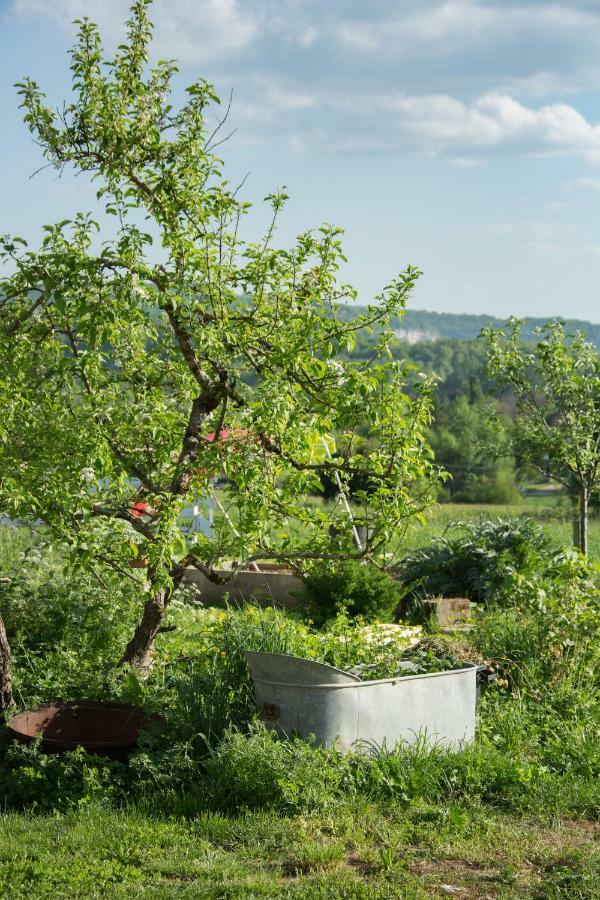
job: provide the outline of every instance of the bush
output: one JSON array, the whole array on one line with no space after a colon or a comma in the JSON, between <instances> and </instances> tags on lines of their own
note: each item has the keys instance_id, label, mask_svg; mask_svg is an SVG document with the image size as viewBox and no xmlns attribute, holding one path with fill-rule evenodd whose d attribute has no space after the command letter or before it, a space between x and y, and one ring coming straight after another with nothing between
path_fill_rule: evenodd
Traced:
<instances>
[{"instance_id":1,"label":"bush","mask_svg":"<svg viewBox=\"0 0 600 900\"><path fill-rule=\"evenodd\" d=\"M335 567L312 571L305 579L304 600L308 616L317 627L322 627L340 613L344 613L353 618L360 617L366 622L388 621L400 601L401 595L398 585L392 577L371 564L349 561Z\"/></svg>"},{"instance_id":2,"label":"bush","mask_svg":"<svg viewBox=\"0 0 600 900\"><path fill-rule=\"evenodd\" d=\"M438 538L404 558L397 571L403 594L402 610L406 615L419 612L424 596L467 597L473 601L488 603L497 601L510 584L513 575L525 580L531 575L540 573L552 562L553 554L546 545L541 528L527 516L513 519L482 520L478 522L449 523L442 538Z\"/></svg>"}]
</instances>

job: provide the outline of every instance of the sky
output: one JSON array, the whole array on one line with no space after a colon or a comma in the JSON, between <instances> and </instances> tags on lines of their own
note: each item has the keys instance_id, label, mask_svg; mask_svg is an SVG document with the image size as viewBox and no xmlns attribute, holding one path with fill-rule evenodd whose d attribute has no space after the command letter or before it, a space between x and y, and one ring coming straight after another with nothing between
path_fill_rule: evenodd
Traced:
<instances>
[{"instance_id":1,"label":"sky","mask_svg":"<svg viewBox=\"0 0 600 900\"><path fill-rule=\"evenodd\" d=\"M255 238L267 220L264 196L284 184L290 196L276 238L285 247L302 231L328 221L345 228L344 246L349 262L342 276L359 288L361 301L368 302L409 263L424 271L409 305L439 311L600 320L600 0L238 0L154 0L154 58L178 58L180 65L176 94L200 75L212 81L225 102L233 95L228 124L235 133L219 148L232 184L248 176L242 191L255 206L246 227ZM28 74L42 86L51 102L60 105L71 89L67 53L74 35L73 20L86 14L101 26L108 51L122 39L128 0L0 0L0 233L19 234L36 244L43 225L94 207L94 189L80 177L45 169L32 177L43 161L24 124L13 84Z\"/></svg>"}]
</instances>

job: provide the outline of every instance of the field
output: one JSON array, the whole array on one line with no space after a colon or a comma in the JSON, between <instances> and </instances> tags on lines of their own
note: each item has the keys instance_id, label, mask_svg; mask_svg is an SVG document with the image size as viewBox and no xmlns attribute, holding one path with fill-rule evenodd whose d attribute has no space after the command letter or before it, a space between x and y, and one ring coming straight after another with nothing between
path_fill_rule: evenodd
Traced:
<instances>
[{"instance_id":1,"label":"field","mask_svg":"<svg viewBox=\"0 0 600 900\"><path fill-rule=\"evenodd\" d=\"M463 652L495 659L504 680L483 696L476 745L461 753L406 751L347 760L298 742L290 752L240 719L241 732L218 732L215 720L239 717L237 651L258 638L276 641L278 630L301 627L273 612L213 613L199 610L184 599L174 605L170 620L177 630L160 637L154 674L144 683L115 671L113 662L137 613L138 600L119 583L77 579L62 571L58 552L24 530L0 529L2 572L22 575L10 594L0 596L0 608L13 637L16 698L20 706L57 696L97 695L138 702L173 717L163 743L146 748L129 767L75 754L62 762L32 751L14 753L4 735L0 745L0 787L4 811L0 818L0 896L10 898L210 897L215 898L420 898L454 896L462 898L600 898L600 759L596 606L587 606L590 587L574 569L555 571L550 582L528 571L526 593L543 585L546 609L530 608L526 602L483 612L468 635L434 636ZM544 498L534 498L517 507L439 506L405 544L407 552L442 534L450 521L528 514L541 522L550 549L570 543L569 517ZM600 559L600 525L591 524L592 556ZM229 644L222 642L221 627L229 628ZM23 570L21 553L30 560Z\"/></svg>"}]
</instances>

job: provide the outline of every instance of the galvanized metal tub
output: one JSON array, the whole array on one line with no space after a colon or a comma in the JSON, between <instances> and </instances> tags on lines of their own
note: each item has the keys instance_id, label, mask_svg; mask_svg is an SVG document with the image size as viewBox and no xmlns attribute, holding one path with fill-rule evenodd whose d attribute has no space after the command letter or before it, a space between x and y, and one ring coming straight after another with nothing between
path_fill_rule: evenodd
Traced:
<instances>
[{"instance_id":1,"label":"galvanized metal tub","mask_svg":"<svg viewBox=\"0 0 600 900\"><path fill-rule=\"evenodd\" d=\"M421 739L428 745L459 749L474 740L477 697L477 666L471 665L455 670L363 682L354 675L324 664L292 656L261 652L247 651L245 655L254 681L256 703L266 724L282 735L297 734L305 738L313 737L318 744L347 752L364 742L391 750L399 744L413 745Z\"/></svg>"}]
</instances>

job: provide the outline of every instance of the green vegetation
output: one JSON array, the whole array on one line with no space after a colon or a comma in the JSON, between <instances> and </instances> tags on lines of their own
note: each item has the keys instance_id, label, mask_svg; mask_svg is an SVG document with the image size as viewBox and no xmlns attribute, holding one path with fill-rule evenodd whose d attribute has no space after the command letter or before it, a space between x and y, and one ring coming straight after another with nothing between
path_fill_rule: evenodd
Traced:
<instances>
[{"instance_id":1,"label":"green vegetation","mask_svg":"<svg viewBox=\"0 0 600 900\"><path fill-rule=\"evenodd\" d=\"M305 232L286 250L274 245L276 229L287 195L281 190L268 195L270 225L254 242L242 238L241 222L249 207L227 181L215 150L221 139L211 120L219 98L203 78L187 87L181 106L173 106L172 83L178 69L172 60L150 65L152 30L147 0L134 0L125 40L110 57L104 53L98 28L86 18L78 24L78 38L71 54L72 100L52 109L40 87L29 78L18 86L27 125L49 164L93 180L106 214L115 216L115 234L97 239L102 225L85 213L44 227L40 250L30 249L23 238L6 236L0 240L2 326L0 332L0 509L29 522L41 518L68 550L73 565L101 574L112 567L124 575L132 558L146 569L139 586L139 623L117 657L137 668L148 668L172 596L189 565L216 581L224 561L248 568L257 560L311 560L331 557L330 528L338 532L334 557L379 556L399 527L419 515L428 504L429 492L413 488L435 484L438 472L427 446L433 378L411 376L389 351L394 341L391 319L401 315L420 273L410 266L387 286L364 313L349 323L337 314L341 299L355 296L355 291L337 280L343 257L340 229L327 225ZM368 541L358 549L344 509L306 505L306 495L318 491L322 476L369 485ZM211 537L181 528L181 511L211 496L215 476L225 476L224 508ZM361 334L375 334L377 345L369 367L348 356ZM146 220L160 241L159 261L151 249L153 237L139 225ZM377 443L360 443L359 428L376 435Z\"/></svg>"},{"instance_id":2,"label":"green vegetation","mask_svg":"<svg viewBox=\"0 0 600 900\"><path fill-rule=\"evenodd\" d=\"M72 57L74 100L57 113L30 79L20 86L26 120L50 163L94 177L109 214L117 216L116 236L95 250L96 223L84 215L47 227L38 253L17 237L0 241L0 257L11 269L0 283L0 512L45 524L37 529L0 527L0 706L18 710L61 698L132 703L159 717L126 760L88 754L81 747L59 756L16 742L0 727L0 896L11 898L263 897L348 898L600 898L600 592L600 522L590 519L588 558L573 549L570 492L576 483L587 518L598 462L598 354L582 337L567 341L561 325L550 325L534 356L523 354L516 326L508 347L490 330L493 370L513 387L502 402L490 398L482 344L452 339L409 345L394 340L406 299L420 274L410 267L364 310L341 303L356 294L336 279L342 256L339 231L329 226L301 235L289 251L273 246L274 226L287 196L271 194L272 223L259 243L242 242L237 227L247 207L224 180L206 114L217 100L210 85L196 80L178 111L169 104L172 62L148 66L151 32L147 0L135 0L126 42L106 61L95 25L84 19ZM493 667L499 677L480 697L476 740L456 750L430 745L419 735L413 745L356 747L349 754L267 728L256 707L246 650L293 654L353 671L363 679L435 672L477 663ZM225 561L235 569L274 558L294 561L306 577L301 606L290 612L247 604L205 609L183 576L190 565L216 580ZM446 632L422 616L422 599L438 595L465 595L478 602L467 625ZM212 538L182 528L181 511L201 496L220 503ZM516 486L546 459L565 493L522 499ZM491 453L494 419L520 437L504 460ZM152 238L138 227L143 215L152 219L163 248L161 262L147 250ZM435 492L445 502L424 519ZM538 418L524 420L524 398ZM453 477L443 489L440 462ZM530 377L541 359L543 380ZM226 476L215 495L215 475Z\"/></svg>"},{"instance_id":3,"label":"green vegetation","mask_svg":"<svg viewBox=\"0 0 600 900\"><path fill-rule=\"evenodd\" d=\"M539 525L548 546L556 548L572 548L573 530L571 506L567 498L561 495L523 497L518 504L490 504L443 503L429 512L427 522L408 532L402 544L405 555L429 543L431 539L443 537L449 526L456 522L465 522L476 523L482 520L505 518L517 518L525 515ZM600 562L600 519L592 517L589 524L589 559L595 562Z\"/></svg>"},{"instance_id":4,"label":"green vegetation","mask_svg":"<svg viewBox=\"0 0 600 900\"><path fill-rule=\"evenodd\" d=\"M365 566L357 562L348 562L326 569L316 569L308 574L305 579L305 591L301 601L313 623L319 628L342 612L351 617L361 617L365 622L385 621L391 618L401 599L401 591L396 581L387 574L371 566Z\"/></svg>"},{"instance_id":5,"label":"green vegetation","mask_svg":"<svg viewBox=\"0 0 600 900\"><path fill-rule=\"evenodd\" d=\"M507 331L488 329L484 334L487 342L489 371L502 387L511 391L515 399L515 413L508 427L510 448L519 457L526 460L545 477L563 485L578 500L578 531L576 543L586 557L588 550L588 519L590 502L600 491L600 353L581 331L567 337L563 323L547 324L537 336L538 340L531 352L523 345L520 321L510 320Z\"/></svg>"},{"instance_id":6,"label":"green vegetation","mask_svg":"<svg viewBox=\"0 0 600 900\"><path fill-rule=\"evenodd\" d=\"M450 800L440 804L416 803L401 808L364 801L320 814L284 817L274 812L248 812L235 816L207 812L194 819L160 819L138 811L111 811L95 806L47 817L5 813L0 819L0 894L15 900L94 898L182 897L243 898L326 898L330 900L420 900L447 895L442 885L463 887L462 897L526 897L553 900L591 900L599 895L600 867L597 825L574 821L540 820L482 809L468 809Z\"/></svg>"},{"instance_id":7,"label":"green vegetation","mask_svg":"<svg viewBox=\"0 0 600 900\"><path fill-rule=\"evenodd\" d=\"M403 604L406 611L418 604L419 599L426 596L467 597L476 602L499 605L506 603L513 605L519 590L527 590L531 603L540 589L546 596L549 585L560 594L573 582L583 589L592 590L587 569L578 555L570 551L564 552L546 545L541 528L531 519L522 516L520 519L500 519L489 521L454 523L446 528L444 535L406 556L399 567L398 576L404 590Z\"/></svg>"},{"instance_id":8,"label":"green vegetation","mask_svg":"<svg viewBox=\"0 0 600 900\"><path fill-rule=\"evenodd\" d=\"M14 649L15 696L20 707L60 696L93 696L132 701L162 713L167 723L164 733L148 735L127 765L76 752L59 758L3 740L0 785L4 815L0 829L0 891L11 897L108 897L167 896L412 897L443 896L443 884L464 888L467 896L594 898L600 881L597 845L600 810L598 595L590 571L536 565L538 557L550 558L552 551L537 528L517 523L462 530L483 548L490 534L505 529L507 547L517 546L522 578L505 585L501 605L491 600L476 616L472 632L425 636L420 650L439 658L493 662L501 678L482 696L476 744L458 753L416 748L343 756L296 739L277 741L254 717L251 682L242 657L245 647L297 653L343 666L373 663L372 629L342 617L322 631L312 630L293 616L270 609L204 610L181 590L170 605L168 622L177 629L159 636L154 671L144 680L114 665L115 649L136 613L135 586L117 577L109 583L62 573L61 549L17 530L2 529L3 571L14 579L0 589L0 606ZM401 634L392 652L404 654L409 640ZM437 526L421 531L426 545ZM481 559L481 575L488 573L489 559ZM23 569L20 554L36 562Z\"/></svg>"}]
</instances>

